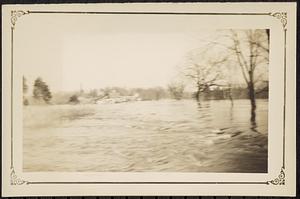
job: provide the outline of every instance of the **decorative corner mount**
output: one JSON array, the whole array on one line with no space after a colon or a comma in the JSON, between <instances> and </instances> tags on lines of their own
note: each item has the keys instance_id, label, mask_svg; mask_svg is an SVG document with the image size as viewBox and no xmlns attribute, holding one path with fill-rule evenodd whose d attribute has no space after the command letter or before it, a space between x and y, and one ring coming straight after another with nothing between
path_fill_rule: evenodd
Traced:
<instances>
[{"instance_id":1,"label":"decorative corner mount","mask_svg":"<svg viewBox=\"0 0 300 199\"><path fill-rule=\"evenodd\" d=\"M18 178L18 177L15 172L14 168L11 168L11 175L10 173L11 181L11 185L19 185L28 184L28 181L22 180L24 179Z\"/></svg>"},{"instance_id":2,"label":"decorative corner mount","mask_svg":"<svg viewBox=\"0 0 300 199\"><path fill-rule=\"evenodd\" d=\"M273 13L269 13L269 15L274 17L280 20L282 24L284 29L286 29L287 21L287 12L277 12Z\"/></svg>"},{"instance_id":3,"label":"decorative corner mount","mask_svg":"<svg viewBox=\"0 0 300 199\"><path fill-rule=\"evenodd\" d=\"M15 11L17 10L12 10L11 13L11 18L12 28L14 28L17 20L18 20L18 18L26 14L29 14L29 11L25 11L19 10Z\"/></svg>"},{"instance_id":4,"label":"decorative corner mount","mask_svg":"<svg viewBox=\"0 0 300 199\"><path fill-rule=\"evenodd\" d=\"M270 185L270 184L275 185L285 185L285 176L284 167L282 167L280 173L277 178L276 178L273 180L267 181L267 184Z\"/></svg>"}]
</instances>

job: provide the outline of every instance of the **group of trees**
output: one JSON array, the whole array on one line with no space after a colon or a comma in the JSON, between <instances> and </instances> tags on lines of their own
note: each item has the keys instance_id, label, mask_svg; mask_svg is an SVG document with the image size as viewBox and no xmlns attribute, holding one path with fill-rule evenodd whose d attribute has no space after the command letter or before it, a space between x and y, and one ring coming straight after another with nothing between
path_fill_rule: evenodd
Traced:
<instances>
[{"instance_id":1,"label":"group of trees","mask_svg":"<svg viewBox=\"0 0 300 199\"><path fill-rule=\"evenodd\" d=\"M49 104L52 97L52 95L50 90L47 84L43 81L41 77L39 77L34 81L33 88L33 94L32 96L35 101L35 103L44 103ZM29 101L26 95L29 89L26 78L23 75L23 104L25 105L29 105Z\"/></svg>"},{"instance_id":2,"label":"group of trees","mask_svg":"<svg viewBox=\"0 0 300 199\"><path fill-rule=\"evenodd\" d=\"M189 62L180 72L184 74L187 84L191 84L195 89L195 98L200 101L200 95L206 95L214 90L219 91L214 93L220 93L221 89L223 93L226 91L228 99L233 100L233 93L234 81L244 80L245 87L248 91L247 96L250 100L252 109L255 110L256 106L256 95L266 95L260 93L268 91L267 67L269 58L269 30L261 29L255 29L253 30L223 30L220 35L216 39L208 41L205 49L193 51L188 55ZM236 71L239 71L239 76Z\"/></svg>"},{"instance_id":3,"label":"group of trees","mask_svg":"<svg viewBox=\"0 0 300 199\"><path fill-rule=\"evenodd\" d=\"M189 62L180 72L184 74L187 84L191 84L195 88L194 96L198 102L200 101L200 97L217 98L221 99L224 98L230 99L232 106L234 98L238 98L235 92L240 89L240 94L243 94L243 88L239 87L238 89L234 88L237 84L239 82L243 81L247 92L247 97L250 101L251 107L251 121L255 121L256 98L261 97L266 98L268 95L268 80L269 46L269 29L250 29L248 30L226 30L220 31L221 34L215 39L207 41L206 48L204 49L197 49L196 52L191 52L189 56ZM176 85L170 90L172 93L176 93ZM177 95L175 99L181 99Z\"/></svg>"}]
</instances>

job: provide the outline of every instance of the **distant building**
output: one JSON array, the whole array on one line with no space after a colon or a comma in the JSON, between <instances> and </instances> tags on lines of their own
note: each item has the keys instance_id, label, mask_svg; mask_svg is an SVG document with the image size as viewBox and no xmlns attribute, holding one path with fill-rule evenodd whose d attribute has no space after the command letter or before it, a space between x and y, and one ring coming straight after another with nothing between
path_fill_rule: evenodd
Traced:
<instances>
[{"instance_id":1,"label":"distant building","mask_svg":"<svg viewBox=\"0 0 300 199\"><path fill-rule=\"evenodd\" d=\"M95 103L99 104L112 103L120 103L134 101L140 101L141 99L138 93L136 93L133 95L123 96L119 93L116 91L114 90L107 95L109 96L105 96L101 98L96 99L95 102Z\"/></svg>"}]
</instances>

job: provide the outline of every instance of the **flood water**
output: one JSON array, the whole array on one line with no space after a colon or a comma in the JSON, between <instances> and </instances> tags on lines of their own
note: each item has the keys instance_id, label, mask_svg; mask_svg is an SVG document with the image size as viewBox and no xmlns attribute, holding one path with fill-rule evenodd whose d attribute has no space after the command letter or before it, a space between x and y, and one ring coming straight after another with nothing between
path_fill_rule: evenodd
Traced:
<instances>
[{"instance_id":1,"label":"flood water","mask_svg":"<svg viewBox=\"0 0 300 199\"><path fill-rule=\"evenodd\" d=\"M250 121L251 115L251 109L249 100L234 100L234 106L227 100L204 101L199 104L193 100L160 100L158 101L142 101L113 104L85 105L64 105L28 106L23 109L23 121L24 125L23 138L23 171L49 171L130 172L214 172L267 172L268 126L268 100L257 100L256 121Z\"/></svg>"}]
</instances>

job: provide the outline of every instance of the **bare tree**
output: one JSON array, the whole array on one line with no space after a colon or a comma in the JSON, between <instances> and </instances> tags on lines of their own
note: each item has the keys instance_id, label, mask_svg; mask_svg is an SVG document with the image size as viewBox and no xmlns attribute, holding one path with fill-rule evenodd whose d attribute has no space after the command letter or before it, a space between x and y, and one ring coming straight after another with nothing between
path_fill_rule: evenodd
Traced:
<instances>
[{"instance_id":1,"label":"bare tree","mask_svg":"<svg viewBox=\"0 0 300 199\"><path fill-rule=\"evenodd\" d=\"M227 57L219 58L219 61L217 57L217 55L212 55L214 56L208 55L207 51L203 52L199 53L201 54L193 55L190 60L193 62L189 66L185 68L185 76L192 81L196 88L196 91L195 96L198 102L199 100L200 102L200 97L201 93L209 91L212 87L216 87L221 86L220 81L222 78L222 71L220 66L226 62L227 61Z\"/></svg>"},{"instance_id":2,"label":"bare tree","mask_svg":"<svg viewBox=\"0 0 300 199\"><path fill-rule=\"evenodd\" d=\"M172 82L174 83L170 83L168 86L168 90L173 98L177 100L179 100L183 98L184 91L185 85L182 83L180 83L176 82L178 83Z\"/></svg>"},{"instance_id":3,"label":"bare tree","mask_svg":"<svg viewBox=\"0 0 300 199\"><path fill-rule=\"evenodd\" d=\"M260 75L255 73L260 65L268 63L269 55L269 40L268 31L257 29L259 30L249 30L237 31L231 30L231 36L232 44L229 48L234 55L241 70L244 79L247 85L249 98L251 103L252 110L255 110L256 106L256 95L255 86L261 79Z\"/></svg>"}]
</instances>

